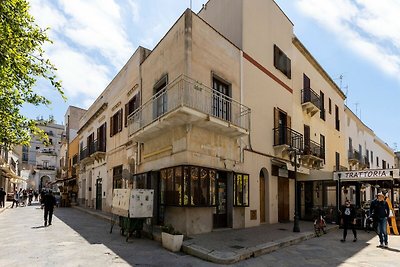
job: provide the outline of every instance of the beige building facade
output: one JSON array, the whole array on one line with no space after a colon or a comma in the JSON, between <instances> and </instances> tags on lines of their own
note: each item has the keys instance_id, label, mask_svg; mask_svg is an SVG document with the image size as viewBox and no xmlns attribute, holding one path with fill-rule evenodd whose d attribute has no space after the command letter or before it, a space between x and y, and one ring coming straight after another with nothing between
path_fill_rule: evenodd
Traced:
<instances>
[{"instance_id":1,"label":"beige building facade","mask_svg":"<svg viewBox=\"0 0 400 267\"><path fill-rule=\"evenodd\" d=\"M113 188L150 188L155 190L153 224L160 225L170 223L185 235L207 232L220 228L243 228L262 224L292 221L297 206L300 219L312 219L317 209L329 211L333 222L339 202L333 172L348 168L346 117L343 93L293 33L293 24L272 0L210 0L197 15L189 10L185 11L152 51L139 47L126 64L84 115L79 124L80 160L79 198L82 205L111 211Z\"/></svg>"}]
</instances>

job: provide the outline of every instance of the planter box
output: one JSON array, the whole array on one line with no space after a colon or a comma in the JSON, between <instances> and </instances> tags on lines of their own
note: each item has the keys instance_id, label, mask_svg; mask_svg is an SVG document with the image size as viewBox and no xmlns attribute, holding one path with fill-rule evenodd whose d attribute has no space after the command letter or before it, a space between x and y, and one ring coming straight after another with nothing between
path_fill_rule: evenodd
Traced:
<instances>
[{"instance_id":1,"label":"planter box","mask_svg":"<svg viewBox=\"0 0 400 267\"><path fill-rule=\"evenodd\" d=\"M167 249L173 252L177 252L180 251L183 241L183 235L174 235L164 232L162 232L162 246Z\"/></svg>"}]
</instances>

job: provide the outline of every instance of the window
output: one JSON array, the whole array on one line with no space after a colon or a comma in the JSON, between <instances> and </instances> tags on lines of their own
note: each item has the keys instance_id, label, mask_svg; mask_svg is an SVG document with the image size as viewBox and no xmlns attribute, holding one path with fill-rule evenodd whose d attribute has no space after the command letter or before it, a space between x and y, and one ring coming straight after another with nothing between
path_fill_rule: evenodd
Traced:
<instances>
[{"instance_id":1,"label":"window","mask_svg":"<svg viewBox=\"0 0 400 267\"><path fill-rule=\"evenodd\" d=\"M328 106L329 110L329 114L332 114L332 102L330 97L328 103L329 103Z\"/></svg>"},{"instance_id":2,"label":"window","mask_svg":"<svg viewBox=\"0 0 400 267\"><path fill-rule=\"evenodd\" d=\"M148 173L144 173L138 174L133 175L133 177L129 179L127 187L129 188L136 189L146 189L150 188L147 186L151 183L147 180L150 179L149 172Z\"/></svg>"},{"instance_id":3,"label":"window","mask_svg":"<svg viewBox=\"0 0 400 267\"><path fill-rule=\"evenodd\" d=\"M230 85L214 77L213 80L213 108L212 106L213 111L213 115L217 117L227 121L231 121L231 112Z\"/></svg>"},{"instance_id":4,"label":"window","mask_svg":"<svg viewBox=\"0 0 400 267\"><path fill-rule=\"evenodd\" d=\"M386 168L386 161L384 160L382 160L382 167L383 169Z\"/></svg>"},{"instance_id":5,"label":"window","mask_svg":"<svg viewBox=\"0 0 400 267\"><path fill-rule=\"evenodd\" d=\"M291 79L291 61L286 55L278 46L274 45L274 66L290 79Z\"/></svg>"},{"instance_id":6,"label":"window","mask_svg":"<svg viewBox=\"0 0 400 267\"><path fill-rule=\"evenodd\" d=\"M119 189L123 188L122 170L123 166L121 165L118 166L113 168L113 189Z\"/></svg>"},{"instance_id":7,"label":"window","mask_svg":"<svg viewBox=\"0 0 400 267\"><path fill-rule=\"evenodd\" d=\"M167 93L168 75L166 75L158 81L155 85L153 89L154 93L153 97L154 101L153 112L153 117L156 118L160 117L162 115L167 112Z\"/></svg>"},{"instance_id":8,"label":"window","mask_svg":"<svg viewBox=\"0 0 400 267\"><path fill-rule=\"evenodd\" d=\"M120 109L110 118L110 137L111 137L118 133L122 131L122 119L123 111L124 110Z\"/></svg>"},{"instance_id":9,"label":"window","mask_svg":"<svg viewBox=\"0 0 400 267\"><path fill-rule=\"evenodd\" d=\"M249 175L245 174L234 173L234 206L244 207L248 207L249 205Z\"/></svg>"},{"instance_id":10,"label":"window","mask_svg":"<svg viewBox=\"0 0 400 267\"><path fill-rule=\"evenodd\" d=\"M320 92L320 118L325 121L325 107L324 94L321 90Z\"/></svg>"},{"instance_id":11,"label":"window","mask_svg":"<svg viewBox=\"0 0 400 267\"><path fill-rule=\"evenodd\" d=\"M379 166L379 157L376 157L376 164L378 168Z\"/></svg>"},{"instance_id":12,"label":"window","mask_svg":"<svg viewBox=\"0 0 400 267\"><path fill-rule=\"evenodd\" d=\"M128 123L128 119L129 115L133 114L135 110L139 108L140 102L140 92L139 92L132 98L131 99L125 106L125 127L127 127Z\"/></svg>"},{"instance_id":13,"label":"window","mask_svg":"<svg viewBox=\"0 0 400 267\"><path fill-rule=\"evenodd\" d=\"M339 109L337 105L335 105L335 126L336 130L340 131L340 126L339 113Z\"/></svg>"},{"instance_id":14,"label":"window","mask_svg":"<svg viewBox=\"0 0 400 267\"><path fill-rule=\"evenodd\" d=\"M161 192L160 197L160 202L162 205L177 206L214 206L216 202L215 193L215 189L216 185L215 180L216 174L216 170L194 166L183 166L179 166L160 170L160 188Z\"/></svg>"}]
</instances>

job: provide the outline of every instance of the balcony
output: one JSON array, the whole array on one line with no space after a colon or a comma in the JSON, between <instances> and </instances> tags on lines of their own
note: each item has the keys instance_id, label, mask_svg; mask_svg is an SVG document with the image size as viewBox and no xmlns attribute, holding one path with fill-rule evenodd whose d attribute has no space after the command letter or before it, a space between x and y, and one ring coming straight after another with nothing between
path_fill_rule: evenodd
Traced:
<instances>
[{"instance_id":1,"label":"balcony","mask_svg":"<svg viewBox=\"0 0 400 267\"><path fill-rule=\"evenodd\" d=\"M191 79L182 75L141 106L132 114L128 117L129 133L130 138L136 141L145 141L157 137L166 130L189 124L204 128L208 130L232 137L238 137L249 134L250 118L250 109L229 97L221 93Z\"/></svg>"},{"instance_id":2,"label":"balcony","mask_svg":"<svg viewBox=\"0 0 400 267\"><path fill-rule=\"evenodd\" d=\"M305 142L303 153L301 156L302 164L314 169L318 169L322 168L324 159L325 159L325 149L319 144L311 140L307 140L309 141Z\"/></svg>"},{"instance_id":3,"label":"balcony","mask_svg":"<svg viewBox=\"0 0 400 267\"><path fill-rule=\"evenodd\" d=\"M86 164L93 163L96 159L96 161L100 161L101 159L105 159L106 151L106 144L105 140L94 140L93 142L89 143L89 145L81 150L79 156L80 161L82 164Z\"/></svg>"},{"instance_id":4,"label":"balcony","mask_svg":"<svg viewBox=\"0 0 400 267\"><path fill-rule=\"evenodd\" d=\"M348 151L348 161L350 166L354 166L361 162L361 157L359 153L359 152L353 149L352 149Z\"/></svg>"},{"instance_id":5,"label":"balcony","mask_svg":"<svg viewBox=\"0 0 400 267\"><path fill-rule=\"evenodd\" d=\"M278 127L273 129L274 133L274 145L275 155L283 157L289 156L290 149L296 149L300 151L303 149L303 135L300 133L288 127Z\"/></svg>"},{"instance_id":6,"label":"balcony","mask_svg":"<svg viewBox=\"0 0 400 267\"><path fill-rule=\"evenodd\" d=\"M105 140L95 140L91 145L91 151L90 156L94 158L97 161L101 161L99 160L105 159L106 153L106 144Z\"/></svg>"},{"instance_id":7,"label":"balcony","mask_svg":"<svg viewBox=\"0 0 400 267\"><path fill-rule=\"evenodd\" d=\"M321 104L319 95L314 91L310 88L306 88L301 91L301 93L302 107L304 111L312 117L313 116L317 113L320 109Z\"/></svg>"}]
</instances>

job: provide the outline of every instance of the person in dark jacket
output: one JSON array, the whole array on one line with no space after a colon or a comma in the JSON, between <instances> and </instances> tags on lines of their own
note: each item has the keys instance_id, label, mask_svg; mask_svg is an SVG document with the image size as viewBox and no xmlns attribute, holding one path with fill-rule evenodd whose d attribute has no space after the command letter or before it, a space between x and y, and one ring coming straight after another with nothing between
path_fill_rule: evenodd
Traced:
<instances>
[{"instance_id":1,"label":"person in dark jacket","mask_svg":"<svg viewBox=\"0 0 400 267\"><path fill-rule=\"evenodd\" d=\"M378 220L375 215L374 210L378 202L378 194L376 194L375 199L371 201L369 212L369 217L372 218L372 226L374 231L378 233Z\"/></svg>"},{"instance_id":2,"label":"person in dark jacket","mask_svg":"<svg viewBox=\"0 0 400 267\"><path fill-rule=\"evenodd\" d=\"M3 188L0 188L0 208L6 207L5 206L5 199L6 193Z\"/></svg>"},{"instance_id":3,"label":"person in dark jacket","mask_svg":"<svg viewBox=\"0 0 400 267\"><path fill-rule=\"evenodd\" d=\"M43 198L44 214L44 225L46 228L48 222L50 226L52 223L52 217L54 209L54 207L56 204L56 199L53 194L51 190L49 190L47 194L45 194Z\"/></svg>"},{"instance_id":4,"label":"person in dark jacket","mask_svg":"<svg viewBox=\"0 0 400 267\"><path fill-rule=\"evenodd\" d=\"M347 230L350 227L352 230L354 237L353 242L357 242L357 234L355 228L356 220L355 218L356 214L355 209L351 204L349 200L346 200L345 205L342 209L341 212L341 223L343 226L343 239L341 239L341 242L346 242Z\"/></svg>"},{"instance_id":5,"label":"person in dark jacket","mask_svg":"<svg viewBox=\"0 0 400 267\"><path fill-rule=\"evenodd\" d=\"M378 225L378 234L380 243L379 247L388 247L387 223L387 222L389 215L389 207L386 201L385 202L385 197L383 193L381 192L379 193L378 194L378 200L375 204L373 210L373 214L374 218L376 218Z\"/></svg>"}]
</instances>

